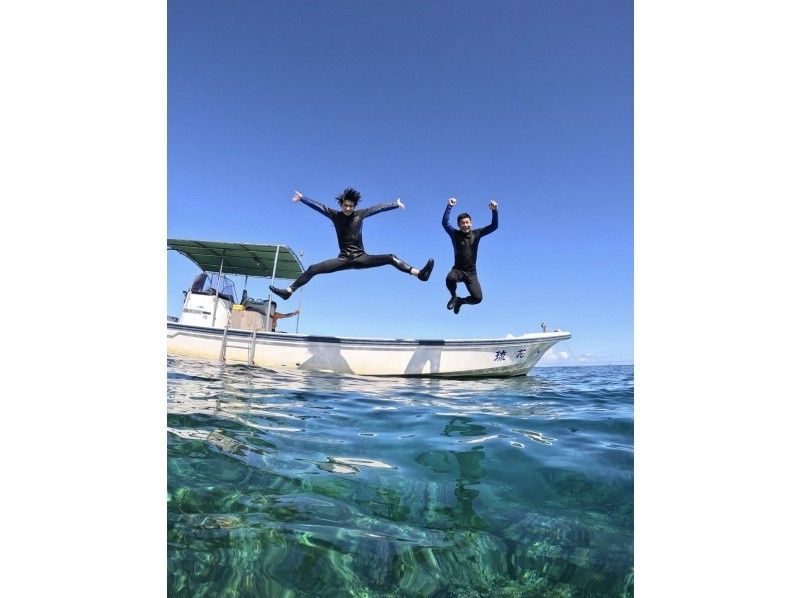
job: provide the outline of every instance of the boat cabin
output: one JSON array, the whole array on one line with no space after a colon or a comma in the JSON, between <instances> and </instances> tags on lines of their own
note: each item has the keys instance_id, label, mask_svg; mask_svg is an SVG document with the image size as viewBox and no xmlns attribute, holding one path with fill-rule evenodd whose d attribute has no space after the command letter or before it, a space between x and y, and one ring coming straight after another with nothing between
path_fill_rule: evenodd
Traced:
<instances>
[{"instance_id":1,"label":"boat cabin","mask_svg":"<svg viewBox=\"0 0 800 598\"><path fill-rule=\"evenodd\" d=\"M176 250L195 263L201 270L184 293L184 302L178 322L182 324L221 329L227 328L245 330L272 331L270 315L275 307L268 286L278 279L293 280L303 272L302 264L290 248L278 245L264 245L168 239L168 249ZM266 299L250 297L247 288L248 284L265 289ZM237 294L236 284L230 276L243 277L242 294Z\"/></svg>"}]
</instances>

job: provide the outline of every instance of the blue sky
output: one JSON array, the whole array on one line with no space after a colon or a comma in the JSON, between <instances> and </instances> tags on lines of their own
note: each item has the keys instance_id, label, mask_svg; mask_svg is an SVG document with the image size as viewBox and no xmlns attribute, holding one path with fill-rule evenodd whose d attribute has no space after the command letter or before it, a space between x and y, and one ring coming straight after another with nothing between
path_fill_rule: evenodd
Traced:
<instances>
[{"instance_id":1,"label":"blue sky","mask_svg":"<svg viewBox=\"0 0 800 598\"><path fill-rule=\"evenodd\" d=\"M441 338L490 337L539 331L541 322L573 333L573 339L557 347L569 363L627 363L633 362L633 11L631 2L221 2L170 0L168 10L168 183L167 228L169 237L284 244L302 252L305 267L339 253L331 222L307 207L290 202L294 190L333 206L335 194L350 185L362 191L362 207L401 198L407 207L368 218L362 231L368 253L393 253L417 267L433 256L437 263L430 281L423 283L388 267L318 276L280 308L303 307L300 332L337 335ZM469 211L478 227L490 223L489 199L499 202L500 229L481 242L478 269L485 299L479 306L465 306L458 316L446 310L445 276L452 264L452 247L439 222L449 196L460 199L454 213ZM182 256L168 251L168 313L178 316L183 294L197 268ZM250 281L249 295L266 296Z\"/></svg>"}]
</instances>

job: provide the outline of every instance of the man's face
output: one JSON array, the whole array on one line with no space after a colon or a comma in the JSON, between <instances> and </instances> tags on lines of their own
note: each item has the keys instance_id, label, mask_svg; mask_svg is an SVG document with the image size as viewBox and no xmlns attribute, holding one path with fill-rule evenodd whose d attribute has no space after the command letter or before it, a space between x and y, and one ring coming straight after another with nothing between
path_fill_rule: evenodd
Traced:
<instances>
[{"instance_id":1,"label":"man's face","mask_svg":"<svg viewBox=\"0 0 800 598\"><path fill-rule=\"evenodd\" d=\"M349 216L353 211L355 207L355 205L352 201L346 200L342 202L341 206L341 210L344 214Z\"/></svg>"},{"instance_id":2,"label":"man's face","mask_svg":"<svg viewBox=\"0 0 800 598\"><path fill-rule=\"evenodd\" d=\"M463 233L467 233L470 232L471 228L471 219L469 218L463 218L458 221L459 228Z\"/></svg>"}]
</instances>

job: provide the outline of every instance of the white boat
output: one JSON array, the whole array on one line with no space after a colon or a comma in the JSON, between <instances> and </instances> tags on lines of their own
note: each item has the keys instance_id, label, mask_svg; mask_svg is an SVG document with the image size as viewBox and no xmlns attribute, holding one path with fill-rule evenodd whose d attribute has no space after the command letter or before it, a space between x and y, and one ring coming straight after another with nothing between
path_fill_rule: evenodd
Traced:
<instances>
[{"instance_id":1,"label":"white boat","mask_svg":"<svg viewBox=\"0 0 800 598\"><path fill-rule=\"evenodd\" d=\"M476 377L505 377L526 375L552 345L572 337L570 333L561 331L532 333L516 337L484 339L404 339L339 337L270 332L266 306L270 305L271 295L264 301L246 299L237 304L234 284L225 274L245 276L245 284L249 278L266 279L265 287L278 279L293 280L302 273L303 267L295 253L285 246L168 239L168 249L176 250L199 266L201 273L186 293L179 321L167 321L167 354L278 369L296 369L320 372L373 376Z\"/></svg>"}]
</instances>

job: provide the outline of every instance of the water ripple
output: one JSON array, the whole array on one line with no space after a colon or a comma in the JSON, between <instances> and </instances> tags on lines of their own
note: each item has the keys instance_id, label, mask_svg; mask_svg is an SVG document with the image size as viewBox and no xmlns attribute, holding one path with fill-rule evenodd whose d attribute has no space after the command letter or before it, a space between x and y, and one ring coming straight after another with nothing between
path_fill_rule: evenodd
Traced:
<instances>
[{"instance_id":1,"label":"water ripple","mask_svg":"<svg viewBox=\"0 0 800 598\"><path fill-rule=\"evenodd\" d=\"M169 588L170 594L339 596L532 595L632 595L633 382L632 367L535 369L532 376L503 380L378 379L230 366L169 358L167 383Z\"/></svg>"}]
</instances>

